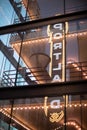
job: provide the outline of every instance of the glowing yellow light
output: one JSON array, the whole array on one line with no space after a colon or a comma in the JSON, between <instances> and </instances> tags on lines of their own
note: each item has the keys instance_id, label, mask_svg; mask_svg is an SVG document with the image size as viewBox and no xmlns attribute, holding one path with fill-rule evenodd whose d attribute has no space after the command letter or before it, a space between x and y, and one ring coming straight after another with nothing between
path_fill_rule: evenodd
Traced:
<instances>
[{"instance_id":1,"label":"glowing yellow light","mask_svg":"<svg viewBox=\"0 0 87 130\"><path fill-rule=\"evenodd\" d=\"M77 64L73 64L75 63L71 64L75 67L77 67Z\"/></svg>"},{"instance_id":2,"label":"glowing yellow light","mask_svg":"<svg viewBox=\"0 0 87 130\"><path fill-rule=\"evenodd\" d=\"M72 105L69 106L72 107Z\"/></svg>"},{"instance_id":3,"label":"glowing yellow light","mask_svg":"<svg viewBox=\"0 0 87 130\"><path fill-rule=\"evenodd\" d=\"M81 69L79 67L75 68L79 71L81 71Z\"/></svg>"},{"instance_id":4,"label":"glowing yellow light","mask_svg":"<svg viewBox=\"0 0 87 130\"><path fill-rule=\"evenodd\" d=\"M87 79L87 76L84 77Z\"/></svg>"},{"instance_id":5,"label":"glowing yellow light","mask_svg":"<svg viewBox=\"0 0 87 130\"><path fill-rule=\"evenodd\" d=\"M87 106L87 104L84 104L84 106Z\"/></svg>"},{"instance_id":6,"label":"glowing yellow light","mask_svg":"<svg viewBox=\"0 0 87 130\"><path fill-rule=\"evenodd\" d=\"M57 112L51 113L49 114L51 115L49 119L50 119L51 122L58 122L63 118L64 114L64 112L62 111L58 113Z\"/></svg>"},{"instance_id":7,"label":"glowing yellow light","mask_svg":"<svg viewBox=\"0 0 87 130\"><path fill-rule=\"evenodd\" d=\"M86 74L84 71L83 75L85 76Z\"/></svg>"}]
</instances>

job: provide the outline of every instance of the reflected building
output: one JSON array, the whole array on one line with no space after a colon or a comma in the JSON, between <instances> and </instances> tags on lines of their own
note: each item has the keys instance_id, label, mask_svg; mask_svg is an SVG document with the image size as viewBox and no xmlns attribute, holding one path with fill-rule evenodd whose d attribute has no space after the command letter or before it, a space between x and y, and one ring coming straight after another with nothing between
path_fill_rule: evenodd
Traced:
<instances>
[{"instance_id":1,"label":"reflected building","mask_svg":"<svg viewBox=\"0 0 87 130\"><path fill-rule=\"evenodd\" d=\"M0 29L0 56L1 54L0 68L1 72L0 77L0 93L1 97L0 102L0 129L3 130L70 130L86 130L87 128L86 109L87 111L87 56L86 52L87 48L87 9L87 1L71 0L68 1L64 0L61 1L57 0L53 1L43 0L44 1L36 0L12 0L4 1L4 0L0 2L1 6L1 13L0 18L2 18ZM8 23L4 20L10 21L12 22ZM2 4L4 2L7 4Z\"/></svg>"}]
</instances>

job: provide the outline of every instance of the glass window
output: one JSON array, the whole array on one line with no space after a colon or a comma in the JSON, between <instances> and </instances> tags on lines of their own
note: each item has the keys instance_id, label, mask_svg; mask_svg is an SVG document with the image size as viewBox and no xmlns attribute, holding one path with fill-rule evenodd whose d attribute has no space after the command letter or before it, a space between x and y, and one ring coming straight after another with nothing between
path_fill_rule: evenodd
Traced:
<instances>
[{"instance_id":1,"label":"glass window","mask_svg":"<svg viewBox=\"0 0 87 130\"><path fill-rule=\"evenodd\" d=\"M76 12L84 10L86 10L87 6L87 1L85 0L84 1L80 0L60 0L62 1L58 0L53 1L45 0L20 0L22 1L18 0L2 0L4 1L0 1L0 20L1 18L0 22L0 26L3 26L11 24L15 24L23 22L35 20L49 17L56 16L69 13Z\"/></svg>"},{"instance_id":2,"label":"glass window","mask_svg":"<svg viewBox=\"0 0 87 130\"><path fill-rule=\"evenodd\" d=\"M87 47L87 28L86 23L87 25L87 21L86 19L82 19L80 20L72 21L68 23L68 31L66 35L66 57L67 71L66 69L67 73L66 78L68 80L74 80L85 79L83 80L87 79L87 72L86 74L87 66L86 68L87 61L87 57L86 53Z\"/></svg>"},{"instance_id":3,"label":"glass window","mask_svg":"<svg viewBox=\"0 0 87 130\"><path fill-rule=\"evenodd\" d=\"M87 128L87 122L86 124L87 118L87 95L62 95L64 96L50 97L34 98L28 98L24 99L8 100L0 101L0 123L0 127L6 130L9 126L12 130L20 130L18 129L27 130L34 130L32 129L41 130L47 129L52 130L60 130L64 129L69 130L86 130Z\"/></svg>"}]
</instances>

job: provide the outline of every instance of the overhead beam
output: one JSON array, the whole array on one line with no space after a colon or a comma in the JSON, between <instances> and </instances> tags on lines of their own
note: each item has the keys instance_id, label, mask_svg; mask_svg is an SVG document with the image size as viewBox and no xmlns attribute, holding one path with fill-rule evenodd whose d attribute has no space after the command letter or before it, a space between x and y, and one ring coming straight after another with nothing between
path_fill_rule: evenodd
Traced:
<instances>
[{"instance_id":1,"label":"overhead beam","mask_svg":"<svg viewBox=\"0 0 87 130\"><path fill-rule=\"evenodd\" d=\"M83 80L85 81L79 81L67 82L57 83L41 84L25 86L11 87L0 88L0 100L3 99L17 99L30 98L43 97L47 96L50 97L54 96L52 97L67 95L80 95L87 94L87 80Z\"/></svg>"}]
</instances>

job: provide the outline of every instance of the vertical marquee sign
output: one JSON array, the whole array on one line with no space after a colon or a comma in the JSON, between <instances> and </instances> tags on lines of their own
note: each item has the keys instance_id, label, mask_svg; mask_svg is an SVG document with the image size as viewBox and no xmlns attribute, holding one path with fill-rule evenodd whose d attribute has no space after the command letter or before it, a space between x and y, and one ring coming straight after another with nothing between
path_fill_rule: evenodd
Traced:
<instances>
[{"instance_id":1,"label":"vertical marquee sign","mask_svg":"<svg viewBox=\"0 0 87 130\"><path fill-rule=\"evenodd\" d=\"M50 76L51 76L53 81L55 82L56 81L63 81L64 79L64 71L63 73L64 69L63 70L64 62L64 42L63 31L64 33L63 24L61 23L57 23L59 24L49 25L48 24L47 33L50 38L49 43L50 41L50 55L51 59L50 68Z\"/></svg>"}]
</instances>

